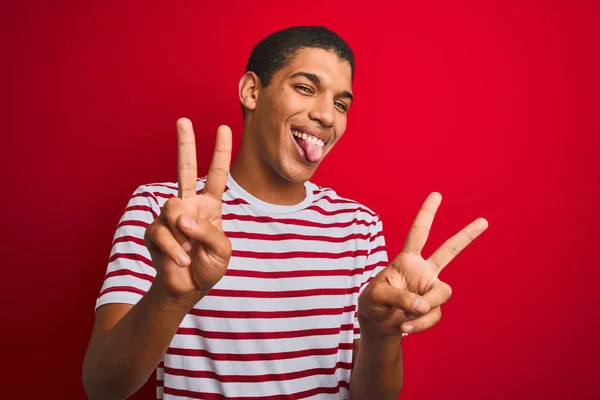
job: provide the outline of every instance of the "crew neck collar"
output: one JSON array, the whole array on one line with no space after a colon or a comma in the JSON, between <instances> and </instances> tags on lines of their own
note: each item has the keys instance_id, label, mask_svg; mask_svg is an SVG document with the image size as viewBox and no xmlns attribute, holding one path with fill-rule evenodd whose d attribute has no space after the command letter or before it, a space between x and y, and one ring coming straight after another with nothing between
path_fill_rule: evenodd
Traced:
<instances>
[{"instance_id":1,"label":"crew neck collar","mask_svg":"<svg viewBox=\"0 0 600 400\"><path fill-rule=\"evenodd\" d=\"M293 205L278 205L269 203L256 198L240 186L233 178L230 172L228 172L228 176L227 185L229 189L233 193L235 197L239 197L246 201L253 206L264 211L272 213L291 213L305 208L312 204L313 200L313 196L314 185L308 181L303 184L306 190L306 196L301 202Z\"/></svg>"}]
</instances>

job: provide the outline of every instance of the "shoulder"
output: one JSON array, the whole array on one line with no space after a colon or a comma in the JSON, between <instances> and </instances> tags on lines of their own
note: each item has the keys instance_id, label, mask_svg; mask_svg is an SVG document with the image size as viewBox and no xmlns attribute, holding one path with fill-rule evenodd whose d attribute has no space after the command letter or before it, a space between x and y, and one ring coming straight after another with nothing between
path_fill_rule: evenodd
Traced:
<instances>
[{"instance_id":1,"label":"shoulder","mask_svg":"<svg viewBox=\"0 0 600 400\"><path fill-rule=\"evenodd\" d=\"M334 189L327 187L322 187L312 183L313 187L314 204L329 209L351 211L355 211L355 215L359 218L373 224L379 223L381 219L379 215L370 208L355 200L339 195Z\"/></svg>"},{"instance_id":2,"label":"shoulder","mask_svg":"<svg viewBox=\"0 0 600 400\"><path fill-rule=\"evenodd\" d=\"M178 182L154 182L144 184L137 187L132 196L132 198L145 198L154 203L158 204L161 208L168 199L178 195ZM204 187L205 177L197 180L197 185L196 189L199 193Z\"/></svg>"}]
</instances>

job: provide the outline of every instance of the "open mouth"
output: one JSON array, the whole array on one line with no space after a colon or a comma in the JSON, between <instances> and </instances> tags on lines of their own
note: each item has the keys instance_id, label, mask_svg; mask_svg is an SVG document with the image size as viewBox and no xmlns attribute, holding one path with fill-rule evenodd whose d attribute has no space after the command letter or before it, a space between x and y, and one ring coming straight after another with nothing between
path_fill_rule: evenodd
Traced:
<instances>
[{"instance_id":1,"label":"open mouth","mask_svg":"<svg viewBox=\"0 0 600 400\"><path fill-rule=\"evenodd\" d=\"M310 162L316 162L320 161L323 157L324 153L323 149L326 143L321 139L314 136L298 130L292 128L291 131L294 141L299 152L301 156L305 159Z\"/></svg>"},{"instance_id":2,"label":"open mouth","mask_svg":"<svg viewBox=\"0 0 600 400\"><path fill-rule=\"evenodd\" d=\"M311 135L292 128L291 131L293 136L297 139L305 140L319 147L323 148L325 144L323 140Z\"/></svg>"}]
</instances>

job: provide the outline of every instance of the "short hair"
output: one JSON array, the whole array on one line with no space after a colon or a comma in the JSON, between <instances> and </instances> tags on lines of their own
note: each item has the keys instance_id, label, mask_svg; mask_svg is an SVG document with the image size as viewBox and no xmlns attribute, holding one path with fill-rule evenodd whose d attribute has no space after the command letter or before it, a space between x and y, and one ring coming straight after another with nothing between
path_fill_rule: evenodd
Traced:
<instances>
[{"instance_id":1,"label":"short hair","mask_svg":"<svg viewBox=\"0 0 600 400\"><path fill-rule=\"evenodd\" d=\"M339 59L348 61L351 67L352 80L354 78L355 62L353 53L349 45L338 35L324 26L296 26L277 31L262 39L259 43L255 45L247 63L246 72L255 72L263 86L268 86L271 82L273 76L287 64L297 51L303 48L319 48L335 53ZM243 113L245 108L241 105Z\"/></svg>"}]
</instances>

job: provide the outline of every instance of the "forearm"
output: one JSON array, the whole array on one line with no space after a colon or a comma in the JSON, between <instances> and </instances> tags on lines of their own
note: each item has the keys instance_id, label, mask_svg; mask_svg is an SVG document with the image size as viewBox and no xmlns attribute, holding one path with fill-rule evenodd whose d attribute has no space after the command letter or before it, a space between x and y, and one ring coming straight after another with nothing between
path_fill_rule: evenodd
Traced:
<instances>
[{"instance_id":1,"label":"forearm","mask_svg":"<svg viewBox=\"0 0 600 400\"><path fill-rule=\"evenodd\" d=\"M83 381L86 392L91 400L102 399L124 399L137 391L144 384L160 362L183 319L196 302L192 301L175 302L164 295L156 279L149 291L121 318L117 324L90 344L83 364Z\"/></svg>"},{"instance_id":2,"label":"forearm","mask_svg":"<svg viewBox=\"0 0 600 400\"><path fill-rule=\"evenodd\" d=\"M350 396L352 400L365 400L369 399L388 400L397 400L400 393L403 381L403 374L401 336L393 337L383 337L367 322L361 321L361 331L360 348L356 364L353 369L350 381Z\"/></svg>"}]
</instances>

